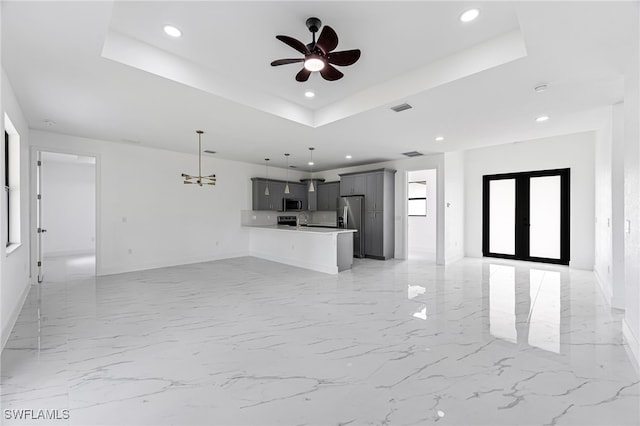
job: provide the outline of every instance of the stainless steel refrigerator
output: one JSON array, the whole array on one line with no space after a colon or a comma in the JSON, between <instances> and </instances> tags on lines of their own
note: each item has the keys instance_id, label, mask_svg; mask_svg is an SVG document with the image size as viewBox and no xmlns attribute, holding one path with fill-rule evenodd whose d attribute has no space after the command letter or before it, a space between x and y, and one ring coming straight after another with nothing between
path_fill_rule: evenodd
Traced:
<instances>
[{"instance_id":1,"label":"stainless steel refrigerator","mask_svg":"<svg viewBox=\"0 0 640 426\"><path fill-rule=\"evenodd\" d=\"M364 196L342 196L337 199L337 208L338 228L349 229L355 229L358 231L353 234L353 243L354 257L361 258L365 256L364 236L365 212Z\"/></svg>"}]
</instances>

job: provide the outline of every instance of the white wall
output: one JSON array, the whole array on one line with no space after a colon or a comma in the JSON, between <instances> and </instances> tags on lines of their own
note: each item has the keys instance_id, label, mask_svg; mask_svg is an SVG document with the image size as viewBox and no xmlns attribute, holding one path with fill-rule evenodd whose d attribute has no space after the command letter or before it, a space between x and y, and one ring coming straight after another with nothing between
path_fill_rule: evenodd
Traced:
<instances>
[{"instance_id":1,"label":"white wall","mask_svg":"<svg viewBox=\"0 0 640 426\"><path fill-rule=\"evenodd\" d=\"M21 199L20 204L22 219L20 223L21 246L7 255L5 244L0 244L0 294L1 344L4 346L19 314L30 287L29 272L28 268L30 247L28 233L29 221L25 218L29 216L28 204L29 196L29 179L28 166L29 152L28 148L29 142L28 126L4 70L2 70L0 97L0 104L2 128L4 133L4 114L6 113L20 136L20 183ZM0 217L0 241L6 241L6 227L7 215L3 213ZM4 175L4 150L0 150L2 158L0 162L0 175ZM6 201L3 195L0 207L2 212L6 211Z\"/></svg>"},{"instance_id":2,"label":"white wall","mask_svg":"<svg viewBox=\"0 0 640 426\"><path fill-rule=\"evenodd\" d=\"M437 240L436 244L437 248L436 262L443 265L445 261L445 240L444 201L444 154L434 154L399 160L395 160L377 163L318 172L314 172L314 178L323 178L329 181L339 181L339 174L385 168L396 169L395 185L395 258L406 259L407 255L407 239L405 238L407 230L407 193L406 189L407 173L411 171L429 169L436 169L437 175Z\"/></svg>"},{"instance_id":3,"label":"white wall","mask_svg":"<svg viewBox=\"0 0 640 426\"><path fill-rule=\"evenodd\" d=\"M38 131L31 131L31 144L38 149L96 156L98 173L97 274L101 275L249 255L249 235L241 229L241 210L251 209L251 177L264 176L264 166L219 159L207 156L203 157L203 173L216 173L218 183L214 186L184 185L181 173L197 173L197 154L186 154L148 148L136 145L104 141ZM284 179L287 171L270 167L269 176L278 179ZM305 177L301 172L289 171L290 180Z\"/></svg>"},{"instance_id":4,"label":"white wall","mask_svg":"<svg viewBox=\"0 0 640 426\"><path fill-rule=\"evenodd\" d=\"M613 297L612 280L612 266L613 262L612 247L612 164L613 138L613 108L609 107L607 111L607 119L602 129L597 132L595 142L595 157L594 172L595 194L595 220L594 243L595 248L594 257L594 271L604 294L610 303Z\"/></svg>"},{"instance_id":5,"label":"white wall","mask_svg":"<svg viewBox=\"0 0 640 426\"><path fill-rule=\"evenodd\" d=\"M640 108L639 103L640 97L639 78L640 80L639 59L640 17L639 6L636 2L635 19L636 25L635 30L637 35L632 40L633 46L625 74L624 125L624 195L625 203L624 212L625 220L628 224L628 229L624 234L625 262L625 316L623 324L623 333L638 363L640 364L640 195Z\"/></svg>"},{"instance_id":6,"label":"white wall","mask_svg":"<svg viewBox=\"0 0 640 426\"><path fill-rule=\"evenodd\" d=\"M42 225L48 232L42 236L43 248L43 255L48 256L81 254L82 253L95 253L95 164L73 162L74 156L66 156L71 158L64 163L57 157L45 151L42 155L42 185L41 189L42 199Z\"/></svg>"},{"instance_id":7,"label":"white wall","mask_svg":"<svg viewBox=\"0 0 640 426\"><path fill-rule=\"evenodd\" d=\"M612 307L625 309L624 284L624 236L623 232L624 206L624 105L620 103L608 108L606 122L601 130L597 132L595 147L595 208L594 271L604 294Z\"/></svg>"},{"instance_id":8,"label":"white wall","mask_svg":"<svg viewBox=\"0 0 640 426\"><path fill-rule=\"evenodd\" d=\"M612 293L611 306L618 308L625 308L625 298L624 270L624 158L624 104L620 103L613 106L612 111L612 142L611 165L611 213L612 217L611 224L612 263L611 272Z\"/></svg>"},{"instance_id":9,"label":"white wall","mask_svg":"<svg viewBox=\"0 0 640 426\"><path fill-rule=\"evenodd\" d=\"M594 204L594 167L595 133L591 132L580 133L476 149L466 151L465 166L465 239L466 255L472 257L482 257L482 175L563 168L571 168L570 223L570 267L592 270L594 265L594 219L595 215Z\"/></svg>"},{"instance_id":10,"label":"white wall","mask_svg":"<svg viewBox=\"0 0 640 426\"><path fill-rule=\"evenodd\" d=\"M465 207L466 203L465 196L465 152L461 151L457 152L447 152L444 156L444 178L445 182L444 187L444 191L445 235L445 263L449 264L461 259L465 256Z\"/></svg>"},{"instance_id":11,"label":"white wall","mask_svg":"<svg viewBox=\"0 0 640 426\"><path fill-rule=\"evenodd\" d=\"M408 248L408 256L411 258L417 258L435 260L436 252L437 226L437 170L428 170L412 171L408 172L408 182L426 181L426 216L408 216L407 230Z\"/></svg>"}]
</instances>

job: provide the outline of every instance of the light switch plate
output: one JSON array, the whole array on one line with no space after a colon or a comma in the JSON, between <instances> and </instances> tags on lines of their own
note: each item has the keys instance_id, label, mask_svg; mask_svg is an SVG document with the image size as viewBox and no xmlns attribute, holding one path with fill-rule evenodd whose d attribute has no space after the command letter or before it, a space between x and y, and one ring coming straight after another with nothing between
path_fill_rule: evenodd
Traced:
<instances>
[{"instance_id":1,"label":"light switch plate","mask_svg":"<svg viewBox=\"0 0 640 426\"><path fill-rule=\"evenodd\" d=\"M625 220L625 231L626 233L630 233L630 220Z\"/></svg>"}]
</instances>

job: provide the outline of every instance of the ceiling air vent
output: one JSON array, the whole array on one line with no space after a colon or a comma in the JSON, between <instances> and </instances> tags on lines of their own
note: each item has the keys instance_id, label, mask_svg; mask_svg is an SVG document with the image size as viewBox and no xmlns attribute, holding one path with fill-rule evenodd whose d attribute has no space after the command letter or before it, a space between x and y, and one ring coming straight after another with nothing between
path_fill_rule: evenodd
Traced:
<instances>
[{"instance_id":1,"label":"ceiling air vent","mask_svg":"<svg viewBox=\"0 0 640 426\"><path fill-rule=\"evenodd\" d=\"M415 151L410 151L412 152L406 152L401 154L404 155L408 157L413 157L422 156L423 154L419 152Z\"/></svg>"},{"instance_id":2,"label":"ceiling air vent","mask_svg":"<svg viewBox=\"0 0 640 426\"><path fill-rule=\"evenodd\" d=\"M403 103L390 108L392 110L396 112L399 112L407 110L412 108L412 106L407 103Z\"/></svg>"},{"instance_id":3,"label":"ceiling air vent","mask_svg":"<svg viewBox=\"0 0 640 426\"><path fill-rule=\"evenodd\" d=\"M218 153L215 151L209 150L205 150L202 152L209 154L214 154Z\"/></svg>"}]
</instances>

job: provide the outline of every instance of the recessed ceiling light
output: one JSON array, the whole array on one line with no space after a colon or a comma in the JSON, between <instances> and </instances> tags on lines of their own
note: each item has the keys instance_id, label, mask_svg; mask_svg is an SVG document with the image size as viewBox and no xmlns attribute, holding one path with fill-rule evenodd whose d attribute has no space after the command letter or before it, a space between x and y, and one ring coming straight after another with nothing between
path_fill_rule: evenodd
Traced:
<instances>
[{"instance_id":1,"label":"recessed ceiling light","mask_svg":"<svg viewBox=\"0 0 640 426\"><path fill-rule=\"evenodd\" d=\"M544 122L548 120L549 118L549 116L543 115L538 117L534 120L537 122Z\"/></svg>"},{"instance_id":2,"label":"recessed ceiling light","mask_svg":"<svg viewBox=\"0 0 640 426\"><path fill-rule=\"evenodd\" d=\"M442 136L437 136L436 138L435 136L435 141L443 141L444 139L444 137Z\"/></svg>"},{"instance_id":3,"label":"recessed ceiling light","mask_svg":"<svg viewBox=\"0 0 640 426\"><path fill-rule=\"evenodd\" d=\"M165 25L163 28L164 32L168 35L176 38L181 37L182 33L182 31L176 27L175 27L171 25Z\"/></svg>"},{"instance_id":4,"label":"recessed ceiling light","mask_svg":"<svg viewBox=\"0 0 640 426\"><path fill-rule=\"evenodd\" d=\"M345 158L348 159L352 159L352 156L350 155L346 155Z\"/></svg>"},{"instance_id":5,"label":"recessed ceiling light","mask_svg":"<svg viewBox=\"0 0 640 426\"><path fill-rule=\"evenodd\" d=\"M309 166L313 166L314 164L315 163L311 161L309 162L308 163Z\"/></svg>"},{"instance_id":6,"label":"recessed ceiling light","mask_svg":"<svg viewBox=\"0 0 640 426\"><path fill-rule=\"evenodd\" d=\"M305 97L309 98L313 98L315 95L316 94L312 91L307 91L304 93Z\"/></svg>"},{"instance_id":7,"label":"recessed ceiling light","mask_svg":"<svg viewBox=\"0 0 640 426\"><path fill-rule=\"evenodd\" d=\"M460 21L465 22L470 22L476 19L479 15L479 10L477 9L469 9L460 15Z\"/></svg>"}]
</instances>

